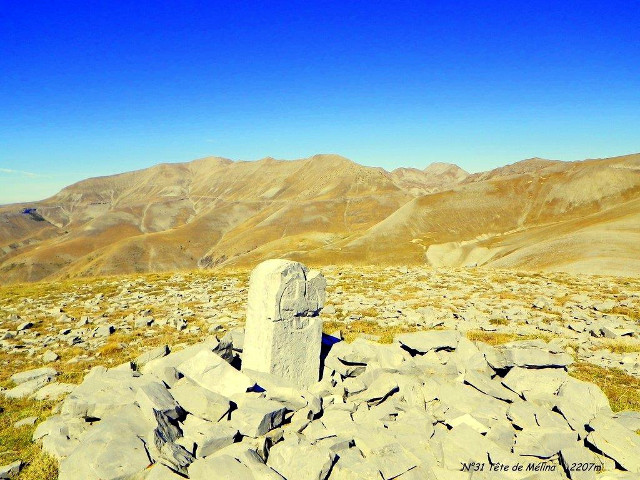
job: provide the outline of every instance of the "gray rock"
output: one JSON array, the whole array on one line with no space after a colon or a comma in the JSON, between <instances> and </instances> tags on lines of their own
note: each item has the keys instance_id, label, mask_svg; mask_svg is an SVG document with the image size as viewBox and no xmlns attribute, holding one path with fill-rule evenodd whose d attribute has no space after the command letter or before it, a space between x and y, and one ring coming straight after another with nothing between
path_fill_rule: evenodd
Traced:
<instances>
[{"instance_id":1,"label":"gray rock","mask_svg":"<svg viewBox=\"0 0 640 480\"><path fill-rule=\"evenodd\" d=\"M44 367L36 369L21 372L13 375L9 378L17 385L19 385L35 379L43 377L47 377L51 379L57 376L58 374L55 369L47 367Z\"/></svg>"},{"instance_id":2,"label":"gray rock","mask_svg":"<svg viewBox=\"0 0 640 480\"><path fill-rule=\"evenodd\" d=\"M385 401L390 396L399 391L398 384L393 373L380 370L374 370L371 378L363 379L363 381L367 387L364 391L353 396L353 401L360 402L365 402L370 406L377 405Z\"/></svg>"},{"instance_id":3,"label":"gray rock","mask_svg":"<svg viewBox=\"0 0 640 480\"><path fill-rule=\"evenodd\" d=\"M46 375L44 375L32 379L23 383L21 383L17 386L11 389L1 392L3 394L8 398L12 398L14 399L27 397L33 394L40 389L49 383L54 377Z\"/></svg>"},{"instance_id":4,"label":"gray rock","mask_svg":"<svg viewBox=\"0 0 640 480\"><path fill-rule=\"evenodd\" d=\"M595 467L599 467L603 470L604 466L600 461L598 456L586 448L582 445L576 445L568 447L562 448L559 456L559 460L567 476L573 480L592 480L597 478ZM571 466L576 464L580 464L585 465L586 470L577 470ZM595 466L592 469L591 465Z\"/></svg>"},{"instance_id":5,"label":"gray rock","mask_svg":"<svg viewBox=\"0 0 640 480\"><path fill-rule=\"evenodd\" d=\"M185 410L193 415L209 421L217 422L228 415L231 409L231 404L228 398L216 393L201 387L190 380L185 378L178 381L171 390L171 394L181 406Z\"/></svg>"},{"instance_id":6,"label":"gray rock","mask_svg":"<svg viewBox=\"0 0 640 480\"><path fill-rule=\"evenodd\" d=\"M147 351L139 356L134 360L134 363L138 369L145 365L151 361L164 357L170 353L170 348L166 345L164 345Z\"/></svg>"},{"instance_id":7,"label":"gray rock","mask_svg":"<svg viewBox=\"0 0 640 480\"><path fill-rule=\"evenodd\" d=\"M609 311L615 307L616 306L616 302L614 300L608 299L602 302L594 303L593 306L594 310L602 312L605 311Z\"/></svg>"},{"instance_id":8,"label":"gray rock","mask_svg":"<svg viewBox=\"0 0 640 480\"><path fill-rule=\"evenodd\" d=\"M58 415L54 415L37 426L32 437L33 441L41 441L43 450L54 457L58 459L65 457L71 454L74 449L78 446L79 442L76 438L71 438L73 428L70 428L72 422L62 418Z\"/></svg>"},{"instance_id":9,"label":"gray rock","mask_svg":"<svg viewBox=\"0 0 640 480\"><path fill-rule=\"evenodd\" d=\"M356 447L340 453L337 462L331 472L331 480L368 480L376 478L380 478L380 472L377 466L377 462L371 461L364 458L361 451Z\"/></svg>"},{"instance_id":10,"label":"gray rock","mask_svg":"<svg viewBox=\"0 0 640 480\"><path fill-rule=\"evenodd\" d=\"M17 477L23 466L23 463L20 459L7 465L0 466L0 479L4 480L5 479L12 479Z\"/></svg>"},{"instance_id":11,"label":"gray rock","mask_svg":"<svg viewBox=\"0 0 640 480\"><path fill-rule=\"evenodd\" d=\"M231 415L231 424L238 429L243 436L256 437L263 435L269 431L282 425L286 409L283 405L277 402L263 398L238 398L237 404L239 409L233 411Z\"/></svg>"},{"instance_id":12,"label":"gray rock","mask_svg":"<svg viewBox=\"0 0 640 480\"><path fill-rule=\"evenodd\" d=\"M231 344L234 351L239 352L243 352L245 334L243 329L233 329L226 333L222 340L227 341Z\"/></svg>"},{"instance_id":13,"label":"gray rock","mask_svg":"<svg viewBox=\"0 0 640 480\"><path fill-rule=\"evenodd\" d=\"M155 463L147 468L144 472L131 479L134 480L183 480L185 476L179 475L169 468L164 465L159 463Z\"/></svg>"},{"instance_id":14,"label":"gray rock","mask_svg":"<svg viewBox=\"0 0 640 480\"><path fill-rule=\"evenodd\" d=\"M326 480L337 457L337 455L326 447L315 446L297 437L295 439L278 443L271 448L267 464L282 476L288 480Z\"/></svg>"},{"instance_id":15,"label":"gray rock","mask_svg":"<svg viewBox=\"0 0 640 480\"><path fill-rule=\"evenodd\" d=\"M424 354L432 350L438 351L441 350L454 350L457 346L460 339L460 333L456 330L434 330L432 331L423 331L403 334L396 336L394 340L399 343L406 349L415 354Z\"/></svg>"},{"instance_id":16,"label":"gray rock","mask_svg":"<svg viewBox=\"0 0 640 480\"><path fill-rule=\"evenodd\" d=\"M72 452L60 462L59 480L115 480L129 477L141 472L152 462L148 454L147 447L141 438L141 434L149 429L149 424L144 420L141 411L136 407L130 406L123 409L115 409L109 421L101 421L91 428Z\"/></svg>"},{"instance_id":17,"label":"gray rock","mask_svg":"<svg viewBox=\"0 0 640 480\"><path fill-rule=\"evenodd\" d=\"M152 422L155 418L155 412L161 412L167 416L170 420L177 420L183 417L184 412L178 403L164 385L158 382L152 382L140 386L137 390L134 397L136 402L147 417Z\"/></svg>"},{"instance_id":18,"label":"gray rock","mask_svg":"<svg viewBox=\"0 0 640 480\"><path fill-rule=\"evenodd\" d=\"M235 394L248 392L246 391L255 384L245 375L234 368L218 355L208 350L202 350L193 357L177 366L178 371L202 387L219 394L229 397Z\"/></svg>"},{"instance_id":19,"label":"gray rock","mask_svg":"<svg viewBox=\"0 0 640 480\"><path fill-rule=\"evenodd\" d=\"M261 480L283 480L283 477L265 464L263 459L257 451L255 447L249 445L245 442L240 443L234 443L214 453L208 457L225 456L230 456L249 468L254 478Z\"/></svg>"},{"instance_id":20,"label":"gray rock","mask_svg":"<svg viewBox=\"0 0 640 480\"><path fill-rule=\"evenodd\" d=\"M177 472L186 475L187 473L187 468L196 458L182 446L172 442L165 442L160 449L160 460L161 462Z\"/></svg>"},{"instance_id":21,"label":"gray rock","mask_svg":"<svg viewBox=\"0 0 640 480\"><path fill-rule=\"evenodd\" d=\"M507 366L510 367L516 366L526 368L563 368L573 363L573 358L569 355L565 353L555 353L547 351L542 348L513 348L504 348L504 354Z\"/></svg>"},{"instance_id":22,"label":"gray rock","mask_svg":"<svg viewBox=\"0 0 640 480\"><path fill-rule=\"evenodd\" d=\"M433 443L441 441L441 450L443 457L443 466L449 470L459 471L462 463L474 462L488 462L489 449L491 451L491 443L483 436L470 427L463 424L453 429L447 434L442 436L441 439L437 436L432 437Z\"/></svg>"},{"instance_id":23,"label":"gray rock","mask_svg":"<svg viewBox=\"0 0 640 480\"><path fill-rule=\"evenodd\" d=\"M615 461L626 470L634 472L640 473L640 436L634 432L626 428L619 424L614 420L605 416L599 416L589 423L589 427L590 431L585 442Z\"/></svg>"},{"instance_id":24,"label":"gray rock","mask_svg":"<svg viewBox=\"0 0 640 480\"><path fill-rule=\"evenodd\" d=\"M154 446L157 451L161 452L163 446L168 443L173 443L183 436L183 433L180 427L174 422L173 422L162 412L154 410L155 426L150 437L150 445Z\"/></svg>"},{"instance_id":25,"label":"gray rock","mask_svg":"<svg viewBox=\"0 0 640 480\"><path fill-rule=\"evenodd\" d=\"M93 337L107 337L115 333L115 327L112 325L104 325L96 328L93 333Z\"/></svg>"},{"instance_id":26,"label":"gray rock","mask_svg":"<svg viewBox=\"0 0 640 480\"><path fill-rule=\"evenodd\" d=\"M183 424L183 437L177 442L199 458L206 457L223 448L234 443L238 435L238 429L233 426L228 422L212 422L200 419L192 415L188 415Z\"/></svg>"},{"instance_id":27,"label":"gray rock","mask_svg":"<svg viewBox=\"0 0 640 480\"><path fill-rule=\"evenodd\" d=\"M14 428L20 428L24 426L30 426L34 425L38 418L38 417L33 416L31 417L27 417L21 420L14 423Z\"/></svg>"},{"instance_id":28,"label":"gray rock","mask_svg":"<svg viewBox=\"0 0 640 480\"><path fill-rule=\"evenodd\" d=\"M464 373L464 382L472 386L482 393L489 395L497 399L508 402L512 402L518 399L518 396L510 390L506 388L498 381L492 379L476 371L469 370Z\"/></svg>"},{"instance_id":29,"label":"gray rock","mask_svg":"<svg viewBox=\"0 0 640 480\"><path fill-rule=\"evenodd\" d=\"M148 383L153 383L156 379L140 377L130 370L108 370L103 367L94 367L81 383L70 393L62 404L61 411L65 416L77 418L103 418L110 415L116 407L134 405L136 392L138 388Z\"/></svg>"},{"instance_id":30,"label":"gray rock","mask_svg":"<svg viewBox=\"0 0 640 480\"><path fill-rule=\"evenodd\" d=\"M44 363L49 363L57 361L60 357L54 352L49 350L44 353L42 358Z\"/></svg>"},{"instance_id":31,"label":"gray rock","mask_svg":"<svg viewBox=\"0 0 640 480\"><path fill-rule=\"evenodd\" d=\"M627 411L616 412L614 417L618 423L633 431L640 431L640 412L636 411L626 410Z\"/></svg>"},{"instance_id":32,"label":"gray rock","mask_svg":"<svg viewBox=\"0 0 640 480\"><path fill-rule=\"evenodd\" d=\"M375 449L370 452L369 458L373 458L376 465L383 478L387 480L400 477L407 472L418 466L420 462L418 458L400 444L396 443L391 443Z\"/></svg>"},{"instance_id":33,"label":"gray rock","mask_svg":"<svg viewBox=\"0 0 640 480\"><path fill-rule=\"evenodd\" d=\"M543 309L553 304L552 301L546 298L542 297L539 297L533 302L532 307L539 309Z\"/></svg>"},{"instance_id":34,"label":"gray rock","mask_svg":"<svg viewBox=\"0 0 640 480\"><path fill-rule=\"evenodd\" d=\"M73 391L77 386L73 384L60 383L56 382L53 382L46 385L37 391L33 396L34 399L39 401L48 400L57 400L69 393Z\"/></svg>"},{"instance_id":35,"label":"gray rock","mask_svg":"<svg viewBox=\"0 0 640 480\"><path fill-rule=\"evenodd\" d=\"M312 408L312 415L318 415L322 408L322 401L311 393L305 390L301 390L298 386L291 382L276 375L247 369L242 370L256 385L265 390L265 394L266 398L279 402L286 406L289 410L296 411L306 407Z\"/></svg>"},{"instance_id":36,"label":"gray rock","mask_svg":"<svg viewBox=\"0 0 640 480\"><path fill-rule=\"evenodd\" d=\"M562 369L548 369L534 370L517 367L513 367L503 379L502 384L528 401L547 402L554 402L556 394L563 383L567 380L568 376Z\"/></svg>"},{"instance_id":37,"label":"gray rock","mask_svg":"<svg viewBox=\"0 0 640 480\"><path fill-rule=\"evenodd\" d=\"M577 433L567 429L544 427L528 427L521 431L517 432L514 448L514 452L522 456L533 456L541 458L550 458L558 453L562 449L571 447L577 445L578 439Z\"/></svg>"},{"instance_id":38,"label":"gray rock","mask_svg":"<svg viewBox=\"0 0 640 480\"><path fill-rule=\"evenodd\" d=\"M585 426L591 422L598 415L603 414L608 416L612 414L608 399L598 386L569 377L565 381L561 386L558 391L555 404L555 408L562 414L572 429L586 435Z\"/></svg>"},{"instance_id":39,"label":"gray rock","mask_svg":"<svg viewBox=\"0 0 640 480\"><path fill-rule=\"evenodd\" d=\"M189 467L189 478L194 479L238 480L257 480L250 468L233 457L229 455L223 455L215 456L216 455L195 460Z\"/></svg>"},{"instance_id":40,"label":"gray rock","mask_svg":"<svg viewBox=\"0 0 640 480\"><path fill-rule=\"evenodd\" d=\"M87 316L82 316L81 318L75 325L76 328L80 328L87 325L91 323L90 318Z\"/></svg>"},{"instance_id":41,"label":"gray rock","mask_svg":"<svg viewBox=\"0 0 640 480\"><path fill-rule=\"evenodd\" d=\"M134 327L137 328L142 328L151 326L154 322L154 318L150 316L139 316L134 318Z\"/></svg>"},{"instance_id":42,"label":"gray rock","mask_svg":"<svg viewBox=\"0 0 640 480\"><path fill-rule=\"evenodd\" d=\"M402 352L384 345L359 337L350 344L343 342L339 342L333 345L325 362L337 359L346 367L353 366L358 367L373 363L382 368L394 368L400 366L404 360L404 356ZM355 376L353 373L344 376ZM356 372L357 375L362 372Z\"/></svg>"}]
</instances>

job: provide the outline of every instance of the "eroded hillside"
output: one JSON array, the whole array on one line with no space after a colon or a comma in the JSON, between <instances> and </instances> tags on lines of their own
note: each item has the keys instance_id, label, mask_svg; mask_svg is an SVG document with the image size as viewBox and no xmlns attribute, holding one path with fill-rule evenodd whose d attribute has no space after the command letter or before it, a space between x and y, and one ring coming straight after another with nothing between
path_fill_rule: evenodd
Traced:
<instances>
[{"instance_id":1,"label":"eroded hillside","mask_svg":"<svg viewBox=\"0 0 640 480\"><path fill-rule=\"evenodd\" d=\"M164 164L143 170L82 181L41 202L0 207L0 270L2 283L56 278L230 266L248 267L266 258L285 257L316 264L332 263L451 266L489 265L504 268L566 271L634 276L640 272L640 154L608 159L567 162L532 159L472 176L452 164L434 164L424 170L399 168L393 172L362 166L336 155L319 155L303 160L283 161L268 158L254 162L238 162L212 157L181 164Z\"/></svg>"}]
</instances>

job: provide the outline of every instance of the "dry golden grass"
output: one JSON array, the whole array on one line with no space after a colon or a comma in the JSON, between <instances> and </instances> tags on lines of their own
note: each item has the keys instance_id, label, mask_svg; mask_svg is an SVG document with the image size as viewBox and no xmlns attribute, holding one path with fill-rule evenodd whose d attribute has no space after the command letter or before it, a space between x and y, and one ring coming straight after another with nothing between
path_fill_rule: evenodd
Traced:
<instances>
[{"instance_id":1,"label":"dry golden grass","mask_svg":"<svg viewBox=\"0 0 640 480\"><path fill-rule=\"evenodd\" d=\"M617 339L602 339L599 347L605 348L609 350L613 353L619 353L619 354L640 352L640 343L627 340Z\"/></svg>"},{"instance_id":2,"label":"dry golden grass","mask_svg":"<svg viewBox=\"0 0 640 480\"><path fill-rule=\"evenodd\" d=\"M520 299L519 295L516 294L512 292L498 292L497 297L503 300L516 300Z\"/></svg>"},{"instance_id":3,"label":"dry golden grass","mask_svg":"<svg viewBox=\"0 0 640 480\"><path fill-rule=\"evenodd\" d=\"M328 334L340 330L346 342L350 343L358 337L364 334L378 337L378 343L389 344L393 342L394 336L399 334L417 331L417 328L404 325L393 326L391 327L379 325L378 323L373 321L357 320L347 324L334 321L325 321L323 327L324 332Z\"/></svg>"},{"instance_id":4,"label":"dry golden grass","mask_svg":"<svg viewBox=\"0 0 640 480\"><path fill-rule=\"evenodd\" d=\"M508 325L509 323L510 322L506 319L502 318L495 318L493 319L492 319L488 322L492 325Z\"/></svg>"},{"instance_id":5,"label":"dry golden grass","mask_svg":"<svg viewBox=\"0 0 640 480\"><path fill-rule=\"evenodd\" d=\"M378 309L371 307L369 308L363 309L355 311L353 313L361 315L361 316L366 317L377 318L379 313Z\"/></svg>"},{"instance_id":6,"label":"dry golden grass","mask_svg":"<svg viewBox=\"0 0 640 480\"><path fill-rule=\"evenodd\" d=\"M617 369L609 369L584 362L576 362L570 367L569 374L578 379L596 384L600 387L608 398L613 411L632 410L640 411L640 379L627 374L621 370Z\"/></svg>"},{"instance_id":7,"label":"dry golden grass","mask_svg":"<svg viewBox=\"0 0 640 480\"><path fill-rule=\"evenodd\" d=\"M42 451L38 451L33 458L22 471L19 477L19 480L57 480L58 476L58 462L52 457Z\"/></svg>"},{"instance_id":8,"label":"dry golden grass","mask_svg":"<svg viewBox=\"0 0 640 480\"><path fill-rule=\"evenodd\" d=\"M479 330L470 330L466 332L467 339L474 341L479 341L493 346L508 343L513 341L528 340L540 339L548 342L554 338L556 338L556 336L550 334L546 334L541 332L537 334L520 335L509 333L490 332Z\"/></svg>"},{"instance_id":9,"label":"dry golden grass","mask_svg":"<svg viewBox=\"0 0 640 480\"><path fill-rule=\"evenodd\" d=\"M98 353L102 356L107 356L105 357L113 356L118 353L124 349L124 345L116 341L111 340L107 344L103 346L98 349Z\"/></svg>"},{"instance_id":10,"label":"dry golden grass","mask_svg":"<svg viewBox=\"0 0 640 480\"><path fill-rule=\"evenodd\" d=\"M466 333L467 338L472 341L477 341L481 342L486 343L493 346L510 342L518 339L518 335L507 333L487 332L479 330L471 330Z\"/></svg>"},{"instance_id":11,"label":"dry golden grass","mask_svg":"<svg viewBox=\"0 0 640 480\"><path fill-rule=\"evenodd\" d=\"M615 306L610 312L610 313L627 316L630 320L640 321L640 310L624 306Z\"/></svg>"},{"instance_id":12,"label":"dry golden grass","mask_svg":"<svg viewBox=\"0 0 640 480\"><path fill-rule=\"evenodd\" d=\"M52 479L57 478L57 464L48 457L44 457L39 447L31 441L35 426L25 426L17 429L13 427L13 423L28 417L38 417L39 423L50 415L53 402L38 402L27 399L10 399L0 396L0 407L4 410L0 414L0 464L7 464L17 460L21 460L29 465L26 472L20 475L20 479ZM26 473L30 470L34 473Z\"/></svg>"}]
</instances>

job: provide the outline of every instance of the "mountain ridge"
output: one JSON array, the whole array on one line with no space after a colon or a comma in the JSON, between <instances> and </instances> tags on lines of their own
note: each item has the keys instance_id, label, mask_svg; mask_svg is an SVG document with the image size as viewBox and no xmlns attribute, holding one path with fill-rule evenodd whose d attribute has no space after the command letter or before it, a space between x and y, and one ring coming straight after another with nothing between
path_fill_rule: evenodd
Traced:
<instances>
[{"instance_id":1,"label":"mountain ridge","mask_svg":"<svg viewBox=\"0 0 640 480\"><path fill-rule=\"evenodd\" d=\"M640 273L634 245L640 232L640 160L640 154L570 162L532 158L484 172L469 174L455 165L437 162L422 169L402 168L391 170L363 166L337 154L319 154L304 159L280 160L268 157L255 161L234 161L220 157L205 157L188 162L159 164L145 169L82 180L66 187L46 200L0 206L0 281L5 282L189 268L245 266L276 255L313 263L351 263L422 264L436 267L483 265L507 268L559 270L634 276ZM554 249L551 263L539 253L541 244ZM535 233L546 227L545 239ZM597 237L609 240L598 247ZM582 255L571 248L578 246L584 250ZM614 239L607 228L620 234Z\"/></svg>"}]
</instances>

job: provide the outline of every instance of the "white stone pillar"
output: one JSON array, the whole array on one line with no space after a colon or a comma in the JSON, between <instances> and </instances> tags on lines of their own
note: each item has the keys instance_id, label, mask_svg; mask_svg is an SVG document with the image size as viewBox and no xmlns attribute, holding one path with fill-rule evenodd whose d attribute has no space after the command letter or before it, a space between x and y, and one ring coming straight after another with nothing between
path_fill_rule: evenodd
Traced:
<instances>
[{"instance_id":1,"label":"white stone pillar","mask_svg":"<svg viewBox=\"0 0 640 480\"><path fill-rule=\"evenodd\" d=\"M311 271L301 263L287 260L275 259L265 261L256 267L251 274L248 297L248 307L242 361L242 368L273 374L291 381L302 388L306 388L319 380L322 322L319 315L326 298L326 281L318 271Z\"/></svg>"}]
</instances>

